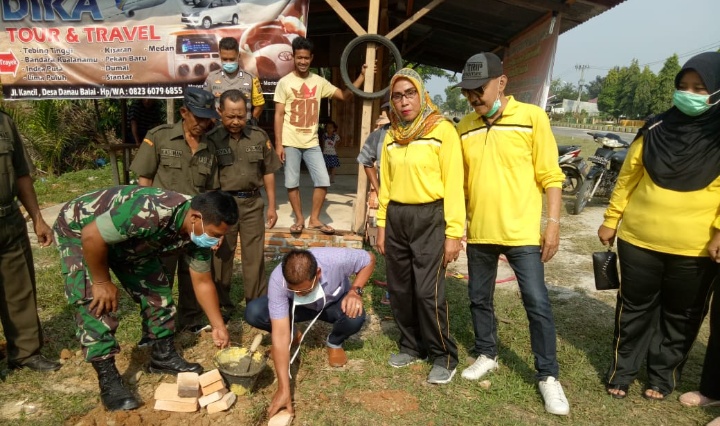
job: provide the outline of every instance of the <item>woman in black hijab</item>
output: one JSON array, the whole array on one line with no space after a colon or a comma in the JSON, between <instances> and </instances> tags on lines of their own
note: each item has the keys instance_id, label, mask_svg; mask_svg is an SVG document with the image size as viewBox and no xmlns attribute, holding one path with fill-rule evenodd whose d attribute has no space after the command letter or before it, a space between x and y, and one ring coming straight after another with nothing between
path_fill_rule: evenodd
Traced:
<instances>
[{"instance_id":1,"label":"woman in black hijab","mask_svg":"<svg viewBox=\"0 0 720 426\"><path fill-rule=\"evenodd\" d=\"M720 259L720 71L720 52L707 52L691 58L676 76L672 108L652 119L641 131L629 149L598 236L603 244L612 244L617 233L622 282L617 297L612 361L606 377L607 392L615 398L624 398L642 363L646 359L648 380L643 395L646 399L662 400L676 388L682 368L708 309L712 286L716 278Z\"/></svg>"}]
</instances>

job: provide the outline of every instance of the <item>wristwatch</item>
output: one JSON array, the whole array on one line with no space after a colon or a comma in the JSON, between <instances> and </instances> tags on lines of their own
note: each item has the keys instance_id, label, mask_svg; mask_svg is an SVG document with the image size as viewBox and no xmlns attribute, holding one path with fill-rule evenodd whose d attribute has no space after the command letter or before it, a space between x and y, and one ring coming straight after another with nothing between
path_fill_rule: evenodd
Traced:
<instances>
[{"instance_id":1,"label":"wristwatch","mask_svg":"<svg viewBox=\"0 0 720 426\"><path fill-rule=\"evenodd\" d=\"M354 286L356 287L351 287L351 289L354 289L357 295L362 296L364 293L364 291L362 287L360 287Z\"/></svg>"}]
</instances>

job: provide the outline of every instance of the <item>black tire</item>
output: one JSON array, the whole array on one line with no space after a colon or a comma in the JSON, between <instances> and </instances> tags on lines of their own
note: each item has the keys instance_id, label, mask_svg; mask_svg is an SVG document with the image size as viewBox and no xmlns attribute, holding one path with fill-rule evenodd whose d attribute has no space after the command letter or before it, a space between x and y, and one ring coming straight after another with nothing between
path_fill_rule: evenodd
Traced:
<instances>
[{"instance_id":1,"label":"black tire","mask_svg":"<svg viewBox=\"0 0 720 426\"><path fill-rule=\"evenodd\" d=\"M360 97L366 99L377 99L383 97L389 90L389 86L376 92L368 93L354 87L353 82L350 78L347 67L348 59L354 48L362 44L371 42L381 44L389 49L395 61L398 70L403 67L403 63L401 55L399 51L392 41L383 36L375 34L365 34L354 39L346 46L341 56L340 65L341 76L345 84L351 92Z\"/></svg>"},{"instance_id":2,"label":"black tire","mask_svg":"<svg viewBox=\"0 0 720 426\"><path fill-rule=\"evenodd\" d=\"M569 166L561 167L561 169L565 175L565 180L563 183L562 194L570 196L577 194L578 191L582 185L583 181L583 177L577 168Z\"/></svg>"},{"instance_id":3,"label":"black tire","mask_svg":"<svg viewBox=\"0 0 720 426\"><path fill-rule=\"evenodd\" d=\"M580 214L587 204L591 196L591 192L595 186L596 180L594 179L589 179L584 181L577 192L575 201L574 205L573 214L576 215Z\"/></svg>"},{"instance_id":4,"label":"black tire","mask_svg":"<svg viewBox=\"0 0 720 426\"><path fill-rule=\"evenodd\" d=\"M233 15L232 19L231 21L232 25L238 25L239 21L239 19L238 15Z\"/></svg>"}]
</instances>

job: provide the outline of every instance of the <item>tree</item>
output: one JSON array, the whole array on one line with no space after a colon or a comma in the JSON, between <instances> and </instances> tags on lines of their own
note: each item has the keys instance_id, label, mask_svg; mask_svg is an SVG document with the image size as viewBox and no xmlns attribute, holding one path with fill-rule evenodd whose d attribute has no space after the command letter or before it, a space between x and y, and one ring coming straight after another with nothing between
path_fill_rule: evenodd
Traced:
<instances>
[{"instance_id":1,"label":"tree","mask_svg":"<svg viewBox=\"0 0 720 426\"><path fill-rule=\"evenodd\" d=\"M675 77L681 69L681 68L677 54L674 54L666 60L657 77L655 89L653 93L653 102L651 106L651 112L657 114L665 111L672 106L672 98L675 87Z\"/></svg>"},{"instance_id":2,"label":"tree","mask_svg":"<svg viewBox=\"0 0 720 426\"><path fill-rule=\"evenodd\" d=\"M611 69L603 80L603 86L602 90L598 96L598 110L602 113L617 119L620 114L618 103L618 93L620 90L620 67L615 67Z\"/></svg>"},{"instance_id":3,"label":"tree","mask_svg":"<svg viewBox=\"0 0 720 426\"><path fill-rule=\"evenodd\" d=\"M618 93L617 102L621 116L632 118L637 118L639 114L634 108L634 99L636 90L640 76L640 71L639 64L637 59L633 59L631 63L630 67L623 67L620 71L620 89Z\"/></svg>"},{"instance_id":4,"label":"tree","mask_svg":"<svg viewBox=\"0 0 720 426\"><path fill-rule=\"evenodd\" d=\"M567 99L576 100L578 96L578 91L574 84L570 82L564 82L564 83L556 94L556 99L560 100Z\"/></svg>"},{"instance_id":5,"label":"tree","mask_svg":"<svg viewBox=\"0 0 720 426\"><path fill-rule=\"evenodd\" d=\"M585 89L587 93L588 99L593 99L598 97L603 87L603 83L605 78L597 75L595 79L585 86Z\"/></svg>"},{"instance_id":6,"label":"tree","mask_svg":"<svg viewBox=\"0 0 720 426\"><path fill-rule=\"evenodd\" d=\"M465 98L461 95L461 91L452 87L453 86L448 86L445 90L446 100L445 105L446 111L452 115L457 116L461 116L466 114L470 112L470 108L469 104Z\"/></svg>"},{"instance_id":7,"label":"tree","mask_svg":"<svg viewBox=\"0 0 720 426\"><path fill-rule=\"evenodd\" d=\"M634 117L640 118L644 118L651 114L654 100L654 90L655 92L657 78L647 65L646 65L638 78L637 84L633 100L633 112L635 113Z\"/></svg>"},{"instance_id":8,"label":"tree","mask_svg":"<svg viewBox=\"0 0 720 426\"><path fill-rule=\"evenodd\" d=\"M444 102L442 96L438 94L436 94L433 98L432 100L435 105L441 110L444 110L445 108Z\"/></svg>"},{"instance_id":9,"label":"tree","mask_svg":"<svg viewBox=\"0 0 720 426\"><path fill-rule=\"evenodd\" d=\"M431 77L447 78L451 76L451 74L445 70L437 67L422 65L414 65L416 66L411 66L420 76L424 83L427 83Z\"/></svg>"}]
</instances>

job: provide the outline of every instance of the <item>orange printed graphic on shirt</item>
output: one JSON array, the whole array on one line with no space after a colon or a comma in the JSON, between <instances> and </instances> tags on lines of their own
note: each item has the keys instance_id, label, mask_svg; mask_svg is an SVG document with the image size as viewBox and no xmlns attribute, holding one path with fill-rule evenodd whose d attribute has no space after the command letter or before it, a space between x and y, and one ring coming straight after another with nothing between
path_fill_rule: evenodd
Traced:
<instances>
[{"instance_id":1,"label":"orange printed graphic on shirt","mask_svg":"<svg viewBox=\"0 0 720 426\"><path fill-rule=\"evenodd\" d=\"M299 91L292 88L295 97L290 106L290 124L296 127L309 128L317 124L319 117L319 103L315 96L317 90L317 86L310 89L304 82Z\"/></svg>"}]
</instances>

